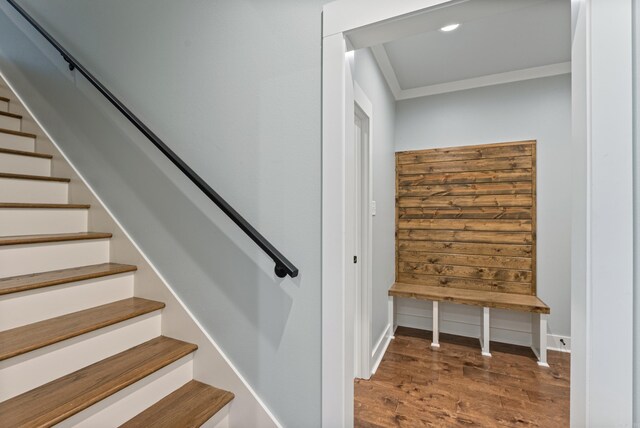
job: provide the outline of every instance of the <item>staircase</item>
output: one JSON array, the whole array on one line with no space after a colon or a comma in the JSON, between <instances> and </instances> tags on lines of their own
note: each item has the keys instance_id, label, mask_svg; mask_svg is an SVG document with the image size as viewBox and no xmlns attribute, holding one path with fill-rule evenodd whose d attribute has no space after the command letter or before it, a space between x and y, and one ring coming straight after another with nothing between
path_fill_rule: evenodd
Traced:
<instances>
[{"instance_id":1,"label":"staircase","mask_svg":"<svg viewBox=\"0 0 640 428\"><path fill-rule=\"evenodd\" d=\"M54 155L37 152L37 135L22 132L22 116L8 112L16 100L0 96L0 427L80 426L85 427L190 427L205 426L226 427L229 423L227 415L234 394L194 379L194 356L199 351L196 344L163 335L165 303L136 296L138 268L135 264L113 263L112 231L89 231L91 206L87 204L69 203L70 185L75 184L68 178L51 176L52 162L65 162Z\"/></svg>"}]
</instances>

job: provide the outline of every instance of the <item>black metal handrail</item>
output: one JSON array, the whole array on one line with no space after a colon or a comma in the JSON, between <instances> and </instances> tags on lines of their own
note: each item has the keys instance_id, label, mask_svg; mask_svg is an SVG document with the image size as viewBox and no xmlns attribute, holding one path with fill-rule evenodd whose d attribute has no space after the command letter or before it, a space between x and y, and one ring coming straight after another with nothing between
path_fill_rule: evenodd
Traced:
<instances>
[{"instance_id":1,"label":"black metal handrail","mask_svg":"<svg viewBox=\"0 0 640 428\"><path fill-rule=\"evenodd\" d=\"M181 171L204 193L242 230L264 251L270 256L275 263L275 272L278 277L282 278L288 275L292 278L298 276L298 269L261 234L195 172L114 95L41 26L14 0L6 0L14 8L60 53L68 64L70 71L76 69L114 106L143 134Z\"/></svg>"}]
</instances>

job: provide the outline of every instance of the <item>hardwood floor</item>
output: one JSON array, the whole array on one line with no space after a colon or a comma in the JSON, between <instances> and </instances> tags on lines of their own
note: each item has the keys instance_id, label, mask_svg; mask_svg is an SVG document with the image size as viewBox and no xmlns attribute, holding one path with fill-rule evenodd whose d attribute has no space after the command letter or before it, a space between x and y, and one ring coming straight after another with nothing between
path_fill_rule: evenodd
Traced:
<instances>
[{"instance_id":1,"label":"hardwood floor","mask_svg":"<svg viewBox=\"0 0 640 428\"><path fill-rule=\"evenodd\" d=\"M492 358L481 357L478 339L440 334L441 348L435 351L430 348L431 332L399 327L375 375L369 380L355 380L355 427L431 427L435 426L522 427L569 427L569 391L570 355L565 353L549 352L548 357L550 368L540 368L531 350L527 348L491 342Z\"/></svg>"}]
</instances>

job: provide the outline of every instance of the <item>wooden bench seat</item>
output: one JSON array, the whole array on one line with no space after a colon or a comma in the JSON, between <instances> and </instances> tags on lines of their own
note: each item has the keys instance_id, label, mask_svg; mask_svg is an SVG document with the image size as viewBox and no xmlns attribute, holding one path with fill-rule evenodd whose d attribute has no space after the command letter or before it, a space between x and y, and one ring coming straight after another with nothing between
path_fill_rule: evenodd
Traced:
<instances>
[{"instance_id":1,"label":"wooden bench seat","mask_svg":"<svg viewBox=\"0 0 640 428\"><path fill-rule=\"evenodd\" d=\"M446 301L454 303L500 309L504 309L544 314L550 314L550 308L541 300L537 296L496 292L492 292L481 290L471 290L445 287L400 283L394 283L389 292L389 296L435 301Z\"/></svg>"},{"instance_id":2,"label":"wooden bench seat","mask_svg":"<svg viewBox=\"0 0 640 428\"><path fill-rule=\"evenodd\" d=\"M431 347L439 348L439 302L445 301L453 303L482 307L480 335L480 342L483 356L491 356L490 349L490 308L528 312L532 313L532 349L538 358L538 364L547 367L547 316L550 312L550 308L540 299L534 295L529 295L464 289L441 286L402 283L396 282L389 290L390 299L397 297L431 301L433 306L432 313L432 324L433 338Z\"/></svg>"}]
</instances>

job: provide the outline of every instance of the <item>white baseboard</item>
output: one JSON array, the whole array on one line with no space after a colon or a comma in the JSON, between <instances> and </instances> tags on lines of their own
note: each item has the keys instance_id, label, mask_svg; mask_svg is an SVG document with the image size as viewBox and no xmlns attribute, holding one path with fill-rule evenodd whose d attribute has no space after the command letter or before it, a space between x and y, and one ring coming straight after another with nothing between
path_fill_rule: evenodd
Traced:
<instances>
[{"instance_id":1,"label":"white baseboard","mask_svg":"<svg viewBox=\"0 0 640 428\"><path fill-rule=\"evenodd\" d=\"M492 341L529 347L532 342L532 335L531 331L522 330L491 326L490 333ZM455 320L447 319L443 317L440 321L440 332L462 336L478 338L480 334L480 329L479 318L477 324ZM398 326L414 328L431 331L432 327L432 317L413 314L400 313L396 313L396 321ZM571 337L551 334L547 335L548 350L564 352L570 352L571 348ZM564 341L565 345L560 341Z\"/></svg>"},{"instance_id":2,"label":"white baseboard","mask_svg":"<svg viewBox=\"0 0 640 428\"><path fill-rule=\"evenodd\" d=\"M371 366L372 367L371 372L372 376L376 372L379 365L391 341L394 337L395 330L391 324L388 324L383 333L378 340L372 352L371 358L373 363Z\"/></svg>"},{"instance_id":3,"label":"white baseboard","mask_svg":"<svg viewBox=\"0 0 640 428\"><path fill-rule=\"evenodd\" d=\"M570 353L571 351L571 338L568 336L564 336L551 334L547 334L547 349L549 350Z\"/></svg>"}]
</instances>

